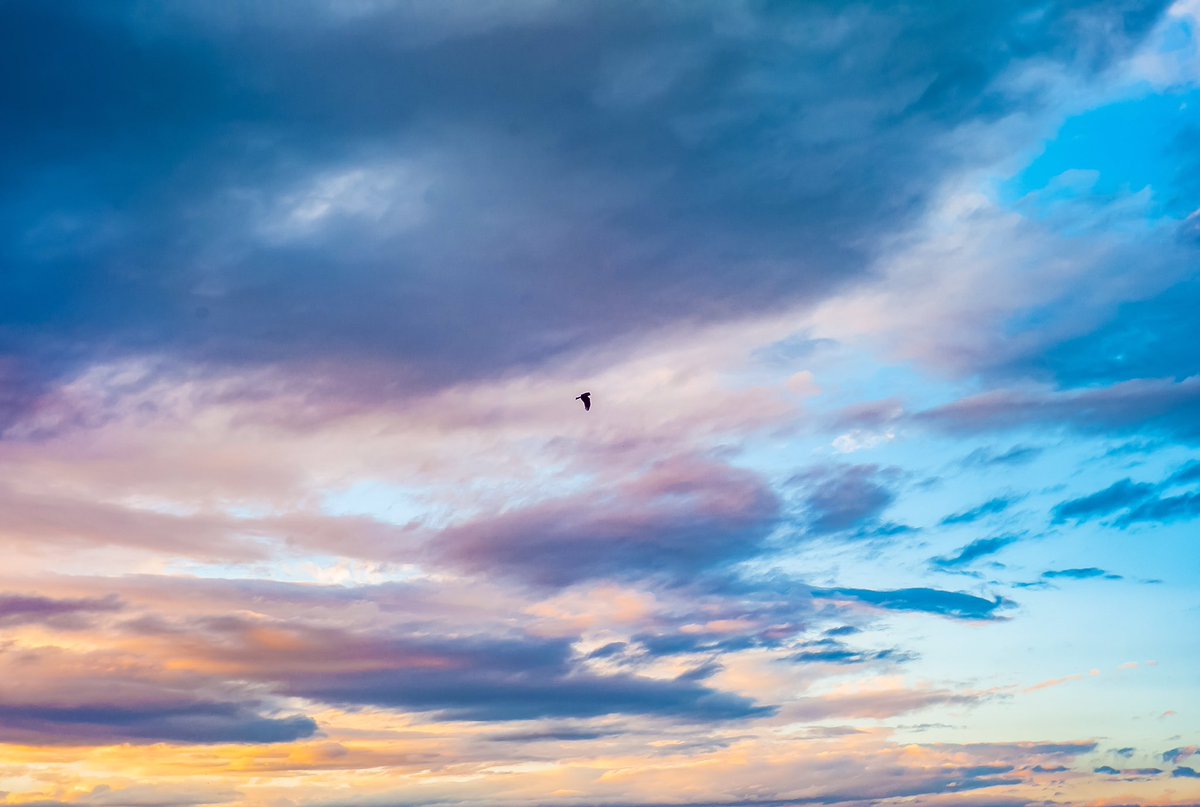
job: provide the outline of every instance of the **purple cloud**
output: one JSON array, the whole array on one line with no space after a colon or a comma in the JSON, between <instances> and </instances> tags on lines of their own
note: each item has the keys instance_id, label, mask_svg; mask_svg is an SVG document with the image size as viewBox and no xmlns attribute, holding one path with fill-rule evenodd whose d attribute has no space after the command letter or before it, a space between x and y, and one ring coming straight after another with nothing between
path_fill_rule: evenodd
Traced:
<instances>
[{"instance_id":1,"label":"purple cloud","mask_svg":"<svg viewBox=\"0 0 1200 807\"><path fill-rule=\"evenodd\" d=\"M596 578L662 577L667 580L682 580L754 556L780 518L778 499L756 474L700 459L683 458L657 464L635 480L614 484L596 484L589 491L447 528L433 538L428 552L434 560L475 574L498 575L542 586L559 587Z\"/></svg>"},{"instance_id":2,"label":"purple cloud","mask_svg":"<svg viewBox=\"0 0 1200 807\"><path fill-rule=\"evenodd\" d=\"M28 624L45 624L61 629L81 629L89 626L96 615L118 612L125 607L116 595L100 597L72 599L56 599L34 595L0 594L0 626L10 626Z\"/></svg>"},{"instance_id":3,"label":"purple cloud","mask_svg":"<svg viewBox=\"0 0 1200 807\"><path fill-rule=\"evenodd\" d=\"M1178 381L1171 379L1135 379L1093 389L1058 391L1036 391L1000 390L983 394L913 415L915 421L954 433L963 434L1009 429L1026 426L1065 426L1088 432L1159 431L1190 442L1200 437L1200 377L1190 377Z\"/></svg>"}]
</instances>

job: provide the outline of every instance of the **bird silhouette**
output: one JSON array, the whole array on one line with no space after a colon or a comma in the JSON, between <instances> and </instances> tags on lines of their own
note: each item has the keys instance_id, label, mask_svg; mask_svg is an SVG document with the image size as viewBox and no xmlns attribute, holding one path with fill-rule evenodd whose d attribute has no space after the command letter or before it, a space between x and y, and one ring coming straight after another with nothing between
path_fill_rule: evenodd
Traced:
<instances>
[{"instance_id":1,"label":"bird silhouette","mask_svg":"<svg viewBox=\"0 0 1200 807\"><path fill-rule=\"evenodd\" d=\"M585 392L578 396L577 396L576 400L580 400L582 401L586 411L590 411L591 402L590 397L590 392Z\"/></svg>"}]
</instances>

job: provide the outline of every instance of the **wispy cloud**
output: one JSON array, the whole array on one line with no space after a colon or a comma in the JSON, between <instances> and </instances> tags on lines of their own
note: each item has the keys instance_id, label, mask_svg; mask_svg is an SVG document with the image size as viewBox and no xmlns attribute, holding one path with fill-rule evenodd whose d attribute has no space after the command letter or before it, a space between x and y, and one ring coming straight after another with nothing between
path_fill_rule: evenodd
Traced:
<instances>
[{"instance_id":1,"label":"wispy cloud","mask_svg":"<svg viewBox=\"0 0 1200 807\"><path fill-rule=\"evenodd\" d=\"M1020 540L1020 536L1009 535L978 539L963 547L955 554L931 559L930 564L937 568L948 569L966 566L978 559L997 553L1007 546Z\"/></svg>"},{"instance_id":2,"label":"wispy cloud","mask_svg":"<svg viewBox=\"0 0 1200 807\"><path fill-rule=\"evenodd\" d=\"M946 516L939 523L944 526L973 523L988 516L1004 512L1014 503L1015 499L1008 497L995 497L975 507Z\"/></svg>"}]
</instances>

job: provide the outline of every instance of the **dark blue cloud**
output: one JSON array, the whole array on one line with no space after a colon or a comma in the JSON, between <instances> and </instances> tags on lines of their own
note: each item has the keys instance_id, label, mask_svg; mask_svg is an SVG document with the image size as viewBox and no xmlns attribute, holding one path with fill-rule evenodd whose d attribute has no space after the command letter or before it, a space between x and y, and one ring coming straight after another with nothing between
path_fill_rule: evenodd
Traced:
<instances>
[{"instance_id":1,"label":"dark blue cloud","mask_svg":"<svg viewBox=\"0 0 1200 807\"><path fill-rule=\"evenodd\" d=\"M934 614L966 620L986 620L999 618L996 611L1009 602L997 596L995 600L989 600L964 593L924 588L916 588L893 590L882 590L839 588L813 588L811 594L817 598L843 599L861 602L879 608L891 610Z\"/></svg>"},{"instance_id":2,"label":"dark blue cloud","mask_svg":"<svg viewBox=\"0 0 1200 807\"><path fill-rule=\"evenodd\" d=\"M293 676L287 687L291 694L341 705L370 705L436 713L447 719L478 721L526 720L540 718L591 717L615 714L655 715L697 721L732 720L773 714L773 708L760 706L741 696L724 693L687 680L662 681L627 675L601 676L540 669L531 664L500 670L490 667L488 657L480 655L475 667L467 671L413 671L399 662L395 668L376 671L346 671L340 674L316 677Z\"/></svg>"},{"instance_id":3,"label":"dark blue cloud","mask_svg":"<svg viewBox=\"0 0 1200 807\"><path fill-rule=\"evenodd\" d=\"M1127 477L1098 492L1082 497L1062 502L1053 508L1052 515L1055 523L1062 523L1068 520L1080 522L1112 513L1143 501L1155 493L1156 486L1148 483L1135 483Z\"/></svg>"},{"instance_id":4,"label":"dark blue cloud","mask_svg":"<svg viewBox=\"0 0 1200 807\"><path fill-rule=\"evenodd\" d=\"M1125 510L1112 524L1122 527L1141 522L1167 522L1200 517L1200 491L1169 495L1162 495L1174 486L1191 484L1200 478L1200 463L1188 463L1159 483L1133 483L1129 478L1118 481L1108 488L1091 495L1061 503L1054 508L1054 521L1058 524L1070 518L1078 522L1097 516L1106 515Z\"/></svg>"},{"instance_id":5,"label":"dark blue cloud","mask_svg":"<svg viewBox=\"0 0 1200 807\"><path fill-rule=\"evenodd\" d=\"M1058 579L1062 578L1073 579L1089 579L1101 577L1107 579L1116 580L1123 579L1121 575L1113 574L1099 568L1093 567L1086 567L1082 568L1072 568L1060 570L1049 570L1040 575L1045 579Z\"/></svg>"},{"instance_id":6,"label":"dark blue cloud","mask_svg":"<svg viewBox=\"0 0 1200 807\"><path fill-rule=\"evenodd\" d=\"M1007 535L975 540L963 547L954 555L933 558L930 562L933 567L945 569L955 568L967 565L979 558L994 554L1009 545L1019 540L1021 536Z\"/></svg>"},{"instance_id":7,"label":"dark blue cloud","mask_svg":"<svg viewBox=\"0 0 1200 807\"><path fill-rule=\"evenodd\" d=\"M987 516L1003 512L1014 503L1017 499L1010 497L995 497L973 508L946 516L940 522L942 526L972 523Z\"/></svg>"},{"instance_id":8,"label":"dark blue cloud","mask_svg":"<svg viewBox=\"0 0 1200 807\"><path fill-rule=\"evenodd\" d=\"M1111 776L1142 777L1149 777L1161 775L1163 771L1157 768L1140 768L1119 770L1109 766L1105 765L1094 769L1094 773L1103 774Z\"/></svg>"},{"instance_id":9,"label":"dark blue cloud","mask_svg":"<svg viewBox=\"0 0 1200 807\"><path fill-rule=\"evenodd\" d=\"M1167 522L1192 519L1200 516L1200 492L1174 496L1154 498L1143 502L1118 518L1116 522L1120 527L1140 522Z\"/></svg>"},{"instance_id":10,"label":"dark blue cloud","mask_svg":"<svg viewBox=\"0 0 1200 807\"><path fill-rule=\"evenodd\" d=\"M1193 768L1185 766L1180 766L1173 769L1171 776L1177 778L1200 778L1200 772L1198 772Z\"/></svg>"},{"instance_id":11,"label":"dark blue cloud","mask_svg":"<svg viewBox=\"0 0 1200 807\"><path fill-rule=\"evenodd\" d=\"M956 164L943 142L967 123L1035 106L1037 98L993 81L1016 63L1057 61L1089 74L1127 53L1154 23L1166 3L1077 2L1028 13L1032 4L889 5L854 15L853 37L781 36L809 28L838 31L838 5L761 3L737 11L717 2L645 6L584 1L542 14L443 6L417 16L408 4L377 5L355 16L315 2L297 8L256 1L231 9L197 0L156 6L15 0L6 4L0 66L15 79L0 86L5 190L0 195L0 355L6 376L0 416L18 419L49 385L94 363L147 353L164 358L157 371L272 366L292 371L331 395L337 381L383 365L395 385L363 384L340 395L392 395L513 371L680 319L728 317L825 295L862 272L881 233L905 225Z\"/></svg>"}]
</instances>

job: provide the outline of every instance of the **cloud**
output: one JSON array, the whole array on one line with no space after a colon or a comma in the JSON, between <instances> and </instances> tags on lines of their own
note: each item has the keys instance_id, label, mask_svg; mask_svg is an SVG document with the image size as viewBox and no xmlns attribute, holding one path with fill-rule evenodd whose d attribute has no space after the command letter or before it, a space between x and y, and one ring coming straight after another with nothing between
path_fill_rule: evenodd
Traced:
<instances>
[{"instance_id":1,"label":"cloud","mask_svg":"<svg viewBox=\"0 0 1200 807\"><path fill-rule=\"evenodd\" d=\"M35 595L13 594L0 594L0 626L8 627L27 624L43 624L60 629L82 629L89 626L93 616L120 611L125 605L114 595L101 597L70 599L55 599Z\"/></svg>"},{"instance_id":2,"label":"cloud","mask_svg":"<svg viewBox=\"0 0 1200 807\"><path fill-rule=\"evenodd\" d=\"M68 801L28 801L23 803L35 807L196 807L206 805L230 803L242 798L244 794L230 788L218 785L203 785L197 781L186 787L155 784L137 784L126 787L114 787L104 784L96 785L87 792L79 794Z\"/></svg>"},{"instance_id":3,"label":"cloud","mask_svg":"<svg viewBox=\"0 0 1200 807\"><path fill-rule=\"evenodd\" d=\"M1200 747L1196 746L1179 746L1162 753L1162 762L1182 762L1200 753Z\"/></svg>"},{"instance_id":4,"label":"cloud","mask_svg":"<svg viewBox=\"0 0 1200 807\"><path fill-rule=\"evenodd\" d=\"M798 651L785 656L783 660L796 663L809 664L828 664L847 665L862 664L873 661L904 661L910 659L911 655L899 651L894 648L875 651L854 649L829 637L804 643Z\"/></svg>"},{"instance_id":5,"label":"cloud","mask_svg":"<svg viewBox=\"0 0 1200 807\"><path fill-rule=\"evenodd\" d=\"M818 697L799 698L785 706L781 713L790 720L811 721L835 718L869 718L880 719L913 712L935 706L969 706L976 705L990 697L988 693L956 692L925 687L909 687L883 685L876 687L867 687L853 691L837 691Z\"/></svg>"},{"instance_id":6,"label":"cloud","mask_svg":"<svg viewBox=\"0 0 1200 807\"><path fill-rule=\"evenodd\" d=\"M473 573L505 576L542 586L559 587L596 578L662 577L668 580L681 580L755 556L779 519L779 504L773 492L756 474L699 458L679 458L659 463L632 480L490 516L447 528L436 535L429 551L435 561Z\"/></svg>"},{"instance_id":7,"label":"cloud","mask_svg":"<svg viewBox=\"0 0 1200 807\"><path fill-rule=\"evenodd\" d=\"M1084 568L1072 568L1060 570L1049 570L1040 575L1044 579L1060 579L1062 578L1079 580L1084 579L1102 578L1116 580L1123 579L1121 575L1113 574L1099 568L1093 567L1086 567Z\"/></svg>"},{"instance_id":8,"label":"cloud","mask_svg":"<svg viewBox=\"0 0 1200 807\"><path fill-rule=\"evenodd\" d=\"M1152 777L1160 775L1164 772L1157 768L1142 768L1118 770L1110 766L1105 765L1094 769L1094 773L1102 774L1112 776L1120 776L1136 778Z\"/></svg>"},{"instance_id":9,"label":"cloud","mask_svg":"<svg viewBox=\"0 0 1200 807\"><path fill-rule=\"evenodd\" d=\"M1069 427L1087 433L1142 431L1160 433L1191 442L1200 436L1200 377L1194 376L1181 379L1134 379L1103 387L1080 390L1033 390L999 389L914 414L913 420L956 434L968 434L1030 426Z\"/></svg>"},{"instance_id":10,"label":"cloud","mask_svg":"<svg viewBox=\"0 0 1200 807\"><path fill-rule=\"evenodd\" d=\"M963 547L955 555L932 558L930 563L934 568L949 569L967 565L979 558L994 554L1009 545L1019 540L1020 536L1008 535L975 540Z\"/></svg>"},{"instance_id":11,"label":"cloud","mask_svg":"<svg viewBox=\"0 0 1200 807\"><path fill-rule=\"evenodd\" d=\"M1001 618L994 612L1010 603L999 597L994 600L988 600L964 593L925 588L914 588L894 590L879 590L844 588L814 588L811 592L813 597L825 599L838 599L862 603L873 607L898 611L935 614L952 618L968 620L986 620Z\"/></svg>"},{"instance_id":12,"label":"cloud","mask_svg":"<svg viewBox=\"0 0 1200 807\"><path fill-rule=\"evenodd\" d=\"M1139 504L1118 518L1116 524L1123 526L1139 522L1153 522L1164 523L1195 518L1200 515L1200 492L1175 496L1154 498Z\"/></svg>"},{"instance_id":13,"label":"cloud","mask_svg":"<svg viewBox=\"0 0 1200 807\"><path fill-rule=\"evenodd\" d=\"M55 384L88 366L152 352L170 357L163 367L283 367L297 379L370 376L381 366L398 383L374 394L396 396L513 371L695 318L725 318L822 297L862 273L880 229L899 229L970 151L953 147L958 129L1039 100L999 80L1025 62L1092 76L1123 56L1149 31L1165 3L1149 2L1135 13L1111 3L1091 3L1032 16L1004 5L962 13L916 8L729 7L717 2L666 6L649 13L604 3L487 5L501 11L418 11L406 4L356 4L357 13L336 13L311 2L301 14L262 5L237 15L186 2L143 15L117 6L96 9L29 2L9 4L10 67L25 78L4 100L21 114L0 165L12 179L3 195L5 354L25 381L2 402L9 423L35 409ZM46 42L67 57L47 60Z\"/></svg>"},{"instance_id":14,"label":"cloud","mask_svg":"<svg viewBox=\"0 0 1200 807\"><path fill-rule=\"evenodd\" d=\"M269 743L288 742L313 735L317 729L316 722L306 716L265 717L242 705L223 703L184 703L168 705L136 707L107 704L69 706L0 704L0 717L4 723L0 733L2 741L20 743L77 744L129 742L233 743Z\"/></svg>"},{"instance_id":15,"label":"cloud","mask_svg":"<svg viewBox=\"0 0 1200 807\"><path fill-rule=\"evenodd\" d=\"M975 449L963 459L962 464L967 467L982 467L1011 466L1028 463L1035 459L1043 453L1044 449L1035 446L1017 445L1000 452L992 449L984 448Z\"/></svg>"},{"instance_id":16,"label":"cloud","mask_svg":"<svg viewBox=\"0 0 1200 807\"><path fill-rule=\"evenodd\" d=\"M1200 779L1200 772L1198 772L1193 768L1185 766L1180 766L1172 769L1172 777L1177 778L1193 778Z\"/></svg>"},{"instance_id":17,"label":"cloud","mask_svg":"<svg viewBox=\"0 0 1200 807\"><path fill-rule=\"evenodd\" d=\"M718 691L685 678L666 680L625 674L601 675L582 670L573 658L572 640L517 635L508 638L465 635L441 638L400 631L396 634L351 632L293 622L265 622L217 616L196 626L190 645L193 658L205 666L215 666L230 678L260 682L279 694L344 706L375 706L433 713L444 719L491 721L592 717L619 713L703 721L733 720L771 714L773 709L741 696Z\"/></svg>"},{"instance_id":18,"label":"cloud","mask_svg":"<svg viewBox=\"0 0 1200 807\"><path fill-rule=\"evenodd\" d=\"M499 742L539 742L544 741L565 742L588 741L616 735L619 732L611 731L599 731L565 727L561 728L532 731L508 732L491 735L489 739Z\"/></svg>"},{"instance_id":19,"label":"cloud","mask_svg":"<svg viewBox=\"0 0 1200 807\"><path fill-rule=\"evenodd\" d=\"M896 478L897 470L871 465L851 465L815 469L795 477L793 482L800 483L805 492L803 502L808 522L808 531L816 536L865 527L878 521L879 517L895 499L895 492L886 484Z\"/></svg>"},{"instance_id":20,"label":"cloud","mask_svg":"<svg viewBox=\"0 0 1200 807\"><path fill-rule=\"evenodd\" d=\"M237 688L219 685L202 677L160 669L148 661L105 651L74 653L55 648L22 648L9 645L0 651L0 669L7 683L0 695L0 742L35 745L142 743L270 743L287 742L313 735L318 729L314 719L301 715L276 716L262 698L231 691Z\"/></svg>"},{"instance_id":21,"label":"cloud","mask_svg":"<svg viewBox=\"0 0 1200 807\"><path fill-rule=\"evenodd\" d=\"M1200 515L1200 491L1164 497L1163 492L1176 485L1188 483L1194 471L1193 465L1186 465L1159 483L1135 483L1128 478L1118 481L1106 489L1084 497L1063 502L1054 508L1054 522L1061 523L1070 518L1079 523L1096 516L1111 514L1119 510L1127 510L1112 522L1117 526L1123 527L1140 522L1166 522L1193 518Z\"/></svg>"},{"instance_id":22,"label":"cloud","mask_svg":"<svg viewBox=\"0 0 1200 807\"><path fill-rule=\"evenodd\" d=\"M1107 488L1087 496L1061 502L1053 508L1052 514L1054 523L1062 523L1068 520L1072 520L1078 523L1100 516L1107 515L1142 501L1152 495L1156 489L1154 485L1146 483L1135 483L1127 478L1114 483Z\"/></svg>"},{"instance_id":23,"label":"cloud","mask_svg":"<svg viewBox=\"0 0 1200 807\"><path fill-rule=\"evenodd\" d=\"M1013 504L1017 500L1011 497L996 497L973 508L944 517L939 524L945 526L972 523L990 515L1001 513Z\"/></svg>"}]
</instances>

